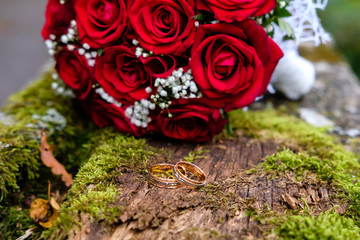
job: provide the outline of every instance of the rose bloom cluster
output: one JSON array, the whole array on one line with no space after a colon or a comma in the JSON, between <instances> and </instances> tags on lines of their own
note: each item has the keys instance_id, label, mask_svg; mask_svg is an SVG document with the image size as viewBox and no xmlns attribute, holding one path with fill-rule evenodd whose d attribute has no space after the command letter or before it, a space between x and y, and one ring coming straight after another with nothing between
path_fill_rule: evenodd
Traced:
<instances>
[{"instance_id":1,"label":"rose bloom cluster","mask_svg":"<svg viewBox=\"0 0 360 240\"><path fill-rule=\"evenodd\" d=\"M267 34L263 28L252 19L270 12L276 7L276 0L195 0L49 0L46 11L46 21L42 31L42 35L49 50L56 62L55 68L63 82L74 91L77 98L96 124L100 126L112 125L121 131L139 137L151 134L158 134L173 138L198 142L207 141L222 130L227 121L223 116L225 112L245 107L266 91L272 73L283 53ZM196 16L210 16L210 19L202 20Z\"/></svg>"}]
</instances>

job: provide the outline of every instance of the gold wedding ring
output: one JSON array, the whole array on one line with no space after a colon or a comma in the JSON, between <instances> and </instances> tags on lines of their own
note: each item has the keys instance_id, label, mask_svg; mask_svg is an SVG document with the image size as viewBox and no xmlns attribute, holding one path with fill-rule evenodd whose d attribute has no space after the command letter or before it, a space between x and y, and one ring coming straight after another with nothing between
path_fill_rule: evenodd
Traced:
<instances>
[{"instance_id":1,"label":"gold wedding ring","mask_svg":"<svg viewBox=\"0 0 360 240\"><path fill-rule=\"evenodd\" d=\"M167 188L178 188L184 186L190 188L198 188L203 187L206 183L206 176L202 169L194 164L187 162L181 161L176 164L162 163L154 165L149 168L147 177L149 182L154 185L158 187ZM194 180L186 175L191 175L195 176L198 180ZM167 178L166 175L174 176L174 178Z\"/></svg>"},{"instance_id":2,"label":"gold wedding ring","mask_svg":"<svg viewBox=\"0 0 360 240\"><path fill-rule=\"evenodd\" d=\"M198 188L203 187L206 183L206 176L202 169L201 169L197 166L194 164L187 162L181 161L177 163L176 163L173 168L173 174L177 181L178 181L183 185L190 188ZM194 180L186 176L187 172L192 174L198 178L198 180ZM184 169L187 171L185 172L181 172L180 169Z\"/></svg>"},{"instance_id":3,"label":"gold wedding ring","mask_svg":"<svg viewBox=\"0 0 360 240\"><path fill-rule=\"evenodd\" d=\"M171 177L173 172L174 166L173 164L163 163L162 163L151 166L148 171L148 178L149 182L156 186L164 188L178 188L184 186L176 179L167 178L158 176L156 175L163 174L165 175L167 172ZM185 168L180 168L179 172L182 172L183 174L187 174L185 172Z\"/></svg>"}]
</instances>

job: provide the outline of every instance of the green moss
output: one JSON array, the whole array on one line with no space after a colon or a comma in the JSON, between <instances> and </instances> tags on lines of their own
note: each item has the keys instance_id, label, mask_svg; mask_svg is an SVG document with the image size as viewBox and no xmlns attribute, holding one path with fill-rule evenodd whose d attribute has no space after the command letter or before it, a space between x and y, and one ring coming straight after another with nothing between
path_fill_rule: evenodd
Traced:
<instances>
[{"instance_id":1,"label":"green moss","mask_svg":"<svg viewBox=\"0 0 360 240\"><path fill-rule=\"evenodd\" d=\"M328 240L332 239L337 240L342 240L359 239L360 235L360 229L355 220L355 219L344 216L339 214L334 211L334 208L328 211L323 212L317 215L312 214L305 200L304 199L305 209L289 210L282 212L275 212L270 209L248 209L246 215L250 217L253 220L258 221L261 225L262 233L264 239L304 240Z\"/></svg>"},{"instance_id":2,"label":"green moss","mask_svg":"<svg viewBox=\"0 0 360 240\"><path fill-rule=\"evenodd\" d=\"M14 120L14 125L19 125L23 126L25 130L34 132L40 130L36 127L39 121L35 116L44 116L49 109L54 109L66 119L66 126L63 130L59 131L53 125L48 124L47 128L49 136L49 143L56 145L55 157L69 169L73 168L76 172L78 166L83 164L89 156L90 150L85 148L81 147L83 143L88 141L95 127L83 113L79 104L73 99L69 97L55 94L51 86L53 81L51 77L51 71L43 74L40 78L23 90L13 95L9 98L8 103L1 111L11 116Z\"/></svg>"},{"instance_id":3,"label":"green moss","mask_svg":"<svg viewBox=\"0 0 360 240\"><path fill-rule=\"evenodd\" d=\"M282 239L301 240L343 240L360 239L360 228L356 225L354 220L349 218L344 217L332 211L322 213L316 217L306 212L302 215L292 216L287 217L284 222L279 228L275 229L275 233Z\"/></svg>"},{"instance_id":4,"label":"green moss","mask_svg":"<svg viewBox=\"0 0 360 240\"><path fill-rule=\"evenodd\" d=\"M327 161L331 159L321 159L315 156L309 156L305 153L300 153L296 154L289 149L285 149L285 150L273 155L267 157L265 162L258 166L258 168L264 168L266 171L275 173L277 175L287 171L291 171L295 172L299 176L303 176L306 171L310 171L317 174L318 178L334 183L338 183L342 186L348 185L344 182L347 182L353 185L353 180L354 176L349 175L349 168L338 167L344 164L339 164L336 160L332 161ZM354 164L356 168L360 167Z\"/></svg>"},{"instance_id":5,"label":"green moss","mask_svg":"<svg viewBox=\"0 0 360 240\"><path fill-rule=\"evenodd\" d=\"M184 157L184 161L190 162L191 163L197 160L202 159L208 157L205 154L209 152L209 150L206 150L201 147L197 146L193 151L189 152L188 156Z\"/></svg>"},{"instance_id":6,"label":"green moss","mask_svg":"<svg viewBox=\"0 0 360 240\"><path fill-rule=\"evenodd\" d=\"M288 171L295 172L298 177L302 177L306 176L306 170L316 174L319 179L324 180L332 184L345 193L343 197L351 201L346 214L345 215L356 219L358 225L360 225L359 217L360 215L360 167L358 155L345 149L345 147L339 143L336 138L326 133L326 129L313 127L294 117L283 115L276 111L272 110L266 110L257 112L247 111L249 112L236 111L231 115L233 124L239 130L248 135L255 137L260 137L265 141L269 139L280 141L286 146L296 149L297 153L287 149L280 151L276 154L267 157L266 161L251 171L256 172L266 171L272 173L274 177Z\"/></svg>"},{"instance_id":7,"label":"green moss","mask_svg":"<svg viewBox=\"0 0 360 240\"><path fill-rule=\"evenodd\" d=\"M51 85L53 81L51 77L51 72L47 72L40 76L39 79L33 82L23 90L9 97L8 104L1 110L8 114L12 115L17 122L24 122L28 123L33 122L32 115L36 114L41 115L45 114L49 107L53 107L62 114L68 119L74 118L78 118L77 114L72 108L73 103L73 99L65 96L55 94L52 89Z\"/></svg>"},{"instance_id":8,"label":"green moss","mask_svg":"<svg viewBox=\"0 0 360 240\"><path fill-rule=\"evenodd\" d=\"M337 142L337 139L326 133L326 129L322 128L316 128L294 117L283 115L273 110L267 110L256 112L244 112L238 111L231 116L235 126L246 134L255 137L260 137L265 140L270 138L281 142L286 146L297 149L300 154L296 156L289 151L286 151L277 156L270 157L264 166L269 170L277 170L282 171L289 170L301 173L303 169L309 170L317 174L322 178L326 180L332 180L336 174L337 179L360 177L360 165L358 161L359 157L358 155L345 149L344 146ZM284 165L278 165L278 158L281 157L280 162L284 161Z\"/></svg>"},{"instance_id":9,"label":"green moss","mask_svg":"<svg viewBox=\"0 0 360 240\"><path fill-rule=\"evenodd\" d=\"M53 175L50 169L42 165L40 158L39 143L40 145L40 134L39 117L48 114L49 109L53 109L65 117L67 123L65 129L59 129L56 124L49 123L46 127L49 144L55 145L54 155L66 168L72 174L76 173L79 167L87 161L92 150L91 146L86 145L97 129L82 112L78 104L75 100L65 96L56 95L51 87L52 81L50 72L44 74L37 80L21 91L10 97L8 101L8 105L0 110L10 118L6 126L0 123L0 191L1 195L0 201L4 209L17 209L24 203L25 199L31 195L35 195L37 197L47 191L48 179L57 190L61 191L65 189L60 177ZM6 235L12 233L10 228L4 229L2 225L1 232Z\"/></svg>"},{"instance_id":10,"label":"green moss","mask_svg":"<svg viewBox=\"0 0 360 240\"><path fill-rule=\"evenodd\" d=\"M256 111L249 111L235 110L230 113L230 120L234 128L240 130L247 135L257 138L269 138L281 140L290 144L297 144L304 147L316 148L319 143L333 144L334 138L326 134L327 128L316 128L295 117L283 114L276 110L266 109L268 110Z\"/></svg>"},{"instance_id":11,"label":"green moss","mask_svg":"<svg viewBox=\"0 0 360 240\"><path fill-rule=\"evenodd\" d=\"M93 149L87 144L94 134L96 134L97 127L84 115L79 105L74 99L64 96L55 94L51 87L52 81L50 72L43 74L38 80L34 82L26 88L10 97L7 106L0 110L12 118L11 125L4 126L0 125L0 141L3 145L10 144L10 148L0 148L0 164L1 168L0 172L5 174L0 174L0 190L3 197L10 191L19 191L19 181L24 180L24 181L34 179L41 171L41 175L52 175L51 171L45 167L39 168L41 165L39 149L40 132L39 121L39 117L46 115L50 109L53 109L62 115L66 120L66 127L61 129L49 122L46 127L49 144L54 145L55 149L54 154L57 160L62 163L69 172L76 173L79 167L87 161ZM46 178L44 183L47 184Z\"/></svg>"},{"instance_id":12,"label":"green moss","mask_svg":"<svg viewBox=\"0 0 360 240\"><path fill-rule=\"evenodd\" d=\"M206 193L206 196L204 200L204 206L205 208L225 210L230 217L234 216L237 211L239 210L246 200L238 198L233 192L228 192L228 188L230 185L234 185L234 183L219 182L215 182L211 184L207 184L205 188L203 189Z\"/></svg>"},{"instance_id":13,"label":"green moss","mask_svg":"<svg viewBox=\"0 0 360 240\"><path fill-rule=\"evenodd\" d=\"M132 137L123 136L112 128L98 129L83 115L76 102L68 97L55 95L51 87L51 73L47 73L24 90L11 97L8 105L1 110L14 120L12 125L0 127L0 141L5 145L10 143L10 147L0 148L0 189L3 196L10 192L22 190L20 183L35 184L40 186L32 185L31 192L38 196L40 189L47 189L47 180L53 176L49 169L41 166L39 147L39 130L37 126L39 119L33 116L43 116L50 108L54 109L66 118L67 126L60 131L52 125L47 126L50 144L55 145L54 155L70 172L75 173L79 166L83 166L78 173L63 205L57 229L44 232L44 236L66 236L71 228L79 224L75 220L79 213L88 213L96 221L112 221L120 212L121 206L111 206L119 192L115 183L116 177L122 175L121 171L127 168L141 172L145 171L148 158L154 154L151 148L146 144L145 140L137 140ZM20 195L15 202L7 202L4 206L9 209L14 204L21 202L24 195L29 196L29 192ZM41 176L40 183L36 178ZM32 179L36 179L34 182L30 181Z\"/></svg>"},{"instance_id":14,"label":"green moss","mask_svg":"<svg viewBox=\"0 0 360 240\"><path fill-rule=\"evenodd\" d=\"M250 216L252 220L259 221L262 225L262 232L265 239L303 240L328 240L332 239L337 240L342 240L359 239L360 235L360 229L355 220L335 212L334 209L321 213L316 216L311 213L304 199L305 206L305 210L291 210L283 212L274 212L269 209L262 209L258 210L250 209L247 212L247 216Z\"/></svg>"},{"instance_id":15,"label":"green moss","mask_svg":"<svg viewBox=\"0 0 360 240\"><path fill-rule=\"evenodd\" d=\"M81 222L76 218L77 210L76 212L72 212L66 209L62 209L60 215L56 221L56 225L49 229L42 231L41 236L39 239L54 240L59 240L66 239L69 235L70 230L81 227ZM57 227L60 226L62 227Z\"/></svg>"},{"instance_id":16,"label":"green moss","mask_svg":"<svg viewBox=\"0 0 360 240\"><path fill-rule=\"evenodd\" d=\"M350 205L347 211L347 216L351 217L355 217L360 225L359 217L360 215L360 179L358 174L359 172L359 163L356 163L358 158L348 159L335 158L333 159L322 159L316 156L308 156L305 152L303 153L296 154L286 148L285 150L276 154L269 156L266 161L258 166L254 171L260 171L263 169L268 172L270 172L274 175L280 175L287 171L293 171L299 176L306 176L306 170L315 173L319 179L324 180L332 184L339 189L344 191L345 195L343 197L350 200ZM352 164L345 164L348 160ZM352 166L354 168L349 168L348 166ZM353 175L355 173L358 175Z\"/></svg>"},{"instance_id":17,"label":"green moss","mask_svg":"<svg viewBox=\"0 0 360 240\"><path fill-rule=\"evenodd\" d=\"M0 239L16 239L24 234L25 231L35 226L35 222L29 217L29 210L17 207L13 207L7 208L0 206ZM39 231L35 231L32 235L32 239L37 239L40 235Z\"/></svg>"},{"instance_id":18,"label":"green moss","mask_svg":"<svg viewBox=\"0 0 360 240\"><path fill-rule=\"evenodd\" d=\"M132 137L125 136L116 131L112 128L108 128L100 131L94 136L99 145L95 150L88 161L80 170L77 175L76 180L69 192L70 194L75 193L84 186L98 182L112 181L116 175L120 175L122 172L111 172L118 168L128 168L135 169L139 171L144 171L149 157L154 155L153 151L146 143L146 139L136 139Z\"/></svg>"},{"instance_id":19,"label":"green moss","mask_svg":"<svg viewBox=\"0 0 360 240\"><path fill-rule=\"evenodd\" d=\"M23 128L16 126L5 126L0 124L0 195L0 202L11 192L20 190L19 182L34 179L37 177L37 171L39 168L39 144L31 133L23 131Z\"/></svg>"},{"instance_id":20,"label":"green moss","mask_svg":"<svg viewBox=\"0 0 360 240\"><path fill-rule=\"evenodd\" d=\"M82 224L78 221L80 214L89 214L92 222L98 222L103 221L105 230L107 224L111 224L121 212L122 208L121 206L114 205L116 198L120 193L115 185L97 184L94 188L90 188L84 192L77 194L77 197L70 200L61 206L61 210L60 215L56 222L56 225L48 230L43 231L41 237L44 239L66 239L70 231L76 227L80 228Z\"/></svg>"},{"instance_id":21,"label":"green moss","mask_svg":"<svg viewBox=\"0 0 360 240\"><path fill-rule=\"evenodd\" d=\"M122 207L117 207L109 208L109 203L114 203L117 197L120 193L115 185L109 185L107 186L97 186L99 189L94 190L90 189L84 194L79 194L78 198L74 199L69 207L70 210L75 210L84 213L89 213L94 219L101 220L105 220L112 223L116 216L119 216Z\"/></svg>"},{"instance_id":22,"label":"green moss","mask_svg":"<svg viewBox=\"0 0 360 240\"><path fill-rule=\"evenodd\" d=\"M79 171L74 180L74 182L68 193L67 200L63 203L59 220L57 226L44 233L44 238L58 236L62 236L58 239L63 239L74 226L63 219L76 219L80 213L85 213L89 214L92 220L97 222L101 221L110 223L118 217L123 206L116 205L116 198L120 193L116 181L117 177L121 176L123 171L130 171L145 172L147 163L149 158L155 155L154 149L147 145L145 139L136 139L132 137L122 135L111 128L107 128L98 132L91 141L90 146L96 143L101 144L95 148L89 160Z\"/></svg>"}]
</instances>

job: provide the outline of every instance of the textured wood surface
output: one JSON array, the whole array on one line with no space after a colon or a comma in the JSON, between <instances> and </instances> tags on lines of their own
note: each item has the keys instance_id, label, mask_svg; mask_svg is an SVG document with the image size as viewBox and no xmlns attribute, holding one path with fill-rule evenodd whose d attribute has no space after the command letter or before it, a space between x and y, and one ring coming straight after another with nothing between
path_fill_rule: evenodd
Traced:
<instances>
[{"instance_id":1,"label":"textured wood surface","mask_svg":"<svg viewBox=\"0 0 360 240\"><path fill-rule=\"evenodd\" d=\"M227 140L221 143L210 143L202 146L208 151L206 158L198 160L194 163L202 168L207 175L209 187L204 190L193 190L185 188L175 189L163 189L148 184L144 175L133 172L126 172L116 180L121 193L116 204L123 206L123 210L116 223L110 231L104 231L102 225L91 223L87 215L81 215L81 222L84 224L81 231L73 230L71 239L220 239L235 239L245 237L261 237L260 225L258 221L252 219L245 213L250 210L261 211L268 209L281 212L287 209L304 209L304 203L301 198L305 199L313 211L317 212L332 208L329 197L334 194L328 186L319 184L309 176L305 184L295 181L295 176L284 176L270 179L264 174L251 174L246 172L263 160L266 155L276 153L278 147L276 143L257 140L241 137L236 140ZM166 148L174 156L170 159L160 158L151 160L149 164L164 162L175 163L180 160L196 147L196 145L181 143L169 143L151 139L147 142L155 147L160 148ZM337 211L344 211L342 207ZM331 202L336 203L336 199Z\"/></svg>"},{"instance_id":2,"label":"textured wood surface","mask_svg":"<svg viewBox=\"0 0 360 240\"><path fill-rule=\"evenodd\" d=\"M194 162L204 170L208 178L208 186L203 191L184 189L163 189L152 186L147 183L145 176L134 172L126 172L116 180L121 193L116 204L123 206L123 210L116 223L110 229L105 231L104 225L91 223L88 215L80 215L83 226L80 230L73 229L70 239L227 239L262 238L261 233L268 227L246 213L253 211L265 214L269 209L282 214L287 210L304 210L305 201L313 215L337 205L341 206L334 210L343 213L346 209L346 203L340 201L335 197L339 193L325 183L317 181L314 175L309 173L305 179L297 179L293 174L285 174L271 179L264 173L255 173L251 174L247 171L263 161L265 156L275 153L280 146L277 143L239 136L236 140L227 140L221 143L209 143L202 146L209 151L206 158ZM301 100L295 106L311 108L331 119L336 125L345 129L352 128L360 128L360 89L356 78L346 64L329 64L321 61L315 65L317 70L317 80L312 91ZM164 162L177 163L197 146L193 144L148 139L148 143L154 147L167 149L172 155L172 159L161 158L151 159L149 164ZM295 103L273 96L270 100L275 106L286 105L293 106ZM264 108L263 102L253 104L254 108ZM348 145L349 149L360 152L360 148ZM297 114L296 107L293 114Z\"/></svg>"}]
</instances>

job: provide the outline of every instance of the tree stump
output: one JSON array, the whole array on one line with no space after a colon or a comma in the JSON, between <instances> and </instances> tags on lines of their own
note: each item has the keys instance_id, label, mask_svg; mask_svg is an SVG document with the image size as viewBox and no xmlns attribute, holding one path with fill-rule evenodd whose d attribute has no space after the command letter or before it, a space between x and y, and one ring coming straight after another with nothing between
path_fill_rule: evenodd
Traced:
<instances>
[{"instance_id":1,"label":"tree stump","mask_svg":"<svg viewBox=\"0 0 360 240\"><path fill-rule=\"evenodd\" d=\"M217 143L211 143L201 146L209 151L207 157L196 161L195 164L201 167L207 175L208 185L205 190L194 190L186 188L172 189L159 188L148 183L144 175L130 171L125 173L117 179L121 194L118 198L118 203L124 208L117 221L110 231L105 231L101 223L91 223L89 216L85 214L81 216L82 228L78 230L74 229L71 234L71 239L191 239L234 239L246 236L261 237L260 225L258 221L251 219L247 212L252 209L257 210L270 210L282 212L286 209L304 208L304 204L300 199L305 198L307 202L316 206L315 211L323 211L331 208L333 204L344 205L336 210L340 212L345 210L345 205L335 199L329 200L329 195L335 195L334 190L329 186L317 184L315 177L303 184L295 181L295 176L284 176L269 180L266 174L258 175L246 172L261 162L265 156L276 153L279 144L272 142L265 142L244 137L240 137L235 140L227 140ZM196 147L196 145L182 142L166 142L149 138L148 143L156 148L166 148L174 156L170 159L152 159L149 164L165 162L175 163L180 160Z\"/></svg>"}]
</instances>

